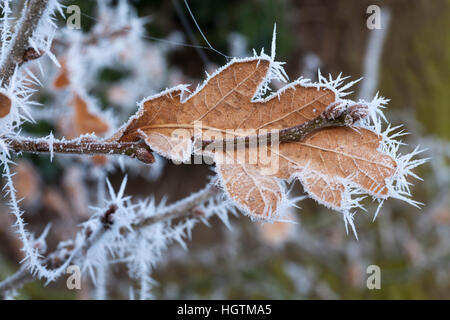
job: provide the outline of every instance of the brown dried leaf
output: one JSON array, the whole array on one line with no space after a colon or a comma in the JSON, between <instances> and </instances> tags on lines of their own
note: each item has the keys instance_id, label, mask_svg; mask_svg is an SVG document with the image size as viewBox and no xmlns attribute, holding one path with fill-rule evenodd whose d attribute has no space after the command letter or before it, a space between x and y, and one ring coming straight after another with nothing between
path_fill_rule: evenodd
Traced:
<instances>
[{"instance_id":1,"label":"brown dried leaf","mask_svg":"<svg viewBox=\"0 0 450 320\"><path fill-rule=\"evenodd\" d=\"M382 138L374 132L360 128L356 129L345 127L336 127L319 130L307 136L303 141L283 143L279 147L281 167L279 177L285 178L294 174L298 176L308 193L318 200L337 210L342 207L342 196L344 189L343 179L358 186L367 192L379 196L386 196L388 192L386 180L395 174L397 167L396 162L389 156L378 151Z\"/></svg>"},{"instance_id":2,"label":"brown dried leaf","mask_svg":"<svg viewBox=\"0 0 450 320\"><path fill-rule=\"evenodd\" d=\"M249 163L248 159L245 158L246 149L238 150L236 154L242 153L238 156L226 155L220 161L216 159L217 170L223 181L222 182L225 190L234 202L235 201L246 212L252 212L257 213L259 218L271 218L273 213L280 211L285 195L282 187L275 176L265 175L261 174L262 166L257 164L253 165ZM238 159L243 156L245 159Z\"/></svg>"},{"instance_id":3,"label":"brown dried leaf","mask_svg":"<svg viewBox=\"0 0 450 320\"><path fill-rule=\"evenodd\" d=\"M71 127L63 127L64 133L67 137L72 139L84 134L88 134L93 133L97 135L103 135L108 132L109 128L109 124L105 121L99 116L91 112L88 106L87 101L77 94L75 94L70 104L74 109L74 114L70 117Z\"/></svg>"},{"instance_id":4,"label":"brown dried leaf","mask_svg":"<svg viewBox=\"0 0 450 320\"><path fill-rule=\"evenodd\" d=\"M18 198L23 200L25 206L30 206L34 204L39 198L41 194L41 190L40 179L38 174L33 166L28 161L22 160L23 161L18 161L15 170L15 174L13 177L14 184L16 188L16 193Z\"/></svg>"},{"instance_id":5,"label":"brown dried leaf","mask_svg":"<svg viewBox=\"0 0 450 320\"><path fill-rule=\"evenodd\" d=\"M56 90L60 90L64 89L70 85L69 74L69 69L68 71L67 65L64 59L58 62L60 62L61 67L58 73L54 79L53 82L53 86Z\"/></svg>"},{"instance_id":6,"label":"brown dried leaf","mask_svg":"<svg viewBox=\"0 0 450 320\"><path fill-rule=\"evenodd\" d=\"M5 94L0 92L0 118L2 118L6 116L10 113L12 102L11 104L11 99Z\"/></svg>"},{"instance_id":7,"label":"brown dried leaf","mask_svg":"<svg viewBox=\"0 0 450 320\"><path fill-rule=\"evenodd\" d=\"M63 219L68 219L65 221L71 221L72 217L72 212L69 203L60 190L54 187L49 187L44 190L43 195L43 203L45 208L49 211L56 214Z\"/></svg>"},{"instance_id":8,"label":"brown dried leaf","mask_svg":"<svg viewBox=\"0 0 450 320\"><path fill-rule=\"evenodd\" d=\"M70 103L74 110L73 114L69 118L65 119L60 125L61 130L65 137L72 139L76 138L84 134L90 134L92 133L101 136L105 135L108 131L110 127L108 123L102 119L99 115L93 113L90 109L87 101L78 94L75 93L73 98ZM91 159L94 165L102 166L106 164L108 160L106 156L102 155L95 155L91 157Z\"/></svg>"},{"instance_id":9,"label":"brown dried leaf","mask_svg":"<svg viewBox=\"0 0 450 320\"><path fill-rule=\"evenodd\" d=\"M342 209L345 204L344 194L346 185L350 183L361 188L368 193L381 197L386 196L388 192L386 180L395 174L397 165L393 159L377 150L381 142L381 137L371 131L361 128L355 129L343 127L336 127L319 130L307 136L303 141L280 143L278 151L273 148L269 151L275 154L279 162L278 169L273 173L268 172L267 167L259 163L251 164L248 158L251 153L259 151L248 148L241 152L247 153L245 161L231 161L226 165L222 164L229 156L220 161L216 156L218 172L224 179L224 185L231 198L259 217L272 217L279 213L279 209L283 207L284 192L276 178L287 180L292 177L298 178L302 183L306 192L317 201L336 210ZM265 199L258 205L250 205L249 198L261 200L261 196L254 196L259 190L256 185L263 181L266 186L271 185L276 196L267 191L263 194ZM265 209L264 203L268 203L271 210L269 216ZM239 151L235 154L239 156Z\"/></svg>"},{"instance_id":10,"label":"brown dried leaf","mask_svg":"<svg viewBox=\"0 0 450 320\"><path fill-rule=\"evenodd\" d=\"M270 78L271 61L263 57L231 63L207 80L205 85L184 101L180 100L183 90L179 88L166 91L144 101L139 111L112 139L120 141L134 141L143 138L151 148L170 159L181 160L188 159L192 152L192 140L199 132L194 129L196 122L201 121L202 139L207 140L230 138L221 134L228 130L242 129L242 135L256 134L261 129L281 129L295 126L316 118L330 105L338 101L335 91L324 85L308 86L295 82L266 99L252 100L265 81ZM386 196L388 192L386 180L395 174L397 165L392 158L378 151L382 138L368 129L336 128L322 129L309 135L302 142L283 142L276 148L269 149L269 153L277 159L279 168L273 172L260 162L250 163L243 152L258 152L250 147L232 154L215 152L214 158L226 192L246 212L256 217L272 218L279 214L286 200L286 195L280 181L295 177L301 180L306 192L319 202L335 209L342 209L348 202L346 191L351 184L379 197ZM241 155L242 161L236 161Z\"/></svg>"}]
</instances>

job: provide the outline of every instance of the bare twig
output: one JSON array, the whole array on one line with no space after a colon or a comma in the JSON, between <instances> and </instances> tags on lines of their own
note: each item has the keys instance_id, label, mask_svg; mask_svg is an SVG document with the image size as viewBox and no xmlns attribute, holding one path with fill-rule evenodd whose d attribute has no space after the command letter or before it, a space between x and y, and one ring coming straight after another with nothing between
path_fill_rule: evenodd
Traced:
<instances>
[{"instance_id":1,"label":"bare twig","mask_svg":"<svg viewBox=\"0 0 450 320\"><path fill-rule=\"evenodd\" d=\"M164 211L154 216L141 219L133 223L133 229L137 230L159 222L168 221L175 219L181 219L198 216L198 214L195 210L196 207L207 201L212 197L220 192L220 188L213 181L200 191L167 207ZM84 244L78 255L74 256L75 260L80 255L85 255L88 250L103 237L104 234L110 230L110 226L114 223L114 217L117 207L112 204L102 215L98 217L104 228L100 228L96 232L92 232L87 226L82 232L84 239ZM19 289L25 284L34 280L28 269L23 265L18 271L0 283L0 297L13 290ZM69 259L74 248L65 246L59 248L47 256L43 262L54 268L56 268L64 263Z\"/></svg>"},{"instance_id":2,"label":"bare twig","mask_svg":"<svg viewBox=\"0 0 450 320\"><path fill-rule=\"evenodd\" d=\"M105 154L126 155L148 164L154 162L154 158L149 147L143 142L107 142L100 140L79 139L66 141L56 140L51 142L45 139L40 139L18 138L9 137L4 140L14 152L49 153L76 154Z\"/></svg>"},{"instance_id":3,"label":"bare twig","mask_svg":"<svg viewBox=\"0 0 450 320\"><path fill-rule=\"evenodd\" d=\"M86 47L97 45L101 41L106 39L113 40L120 37L125 36L130 33L132 26L128 25L120 29L116 30L104 30L100 32L95 31L88 34L81 44ZM67 50L71 43L64 38L55 38L51 44L55 47L59 47L63 48Z\"/></svg>"},{"instance_id":4,"label":"bare twig","mask_svg":"<svg viewBox=\"0 0 450 320\"><path fill-rule=\"evenodd\" d=\"M205 202L222 190L216 185L216 182L213 182L207 186L207 187L193 195L185 199L179 201L172 205L167 207L164 211L157 215L145 218L141 220L135 222L133 225L134 228L142 228L152 224L167 220L185 218L191 217L192 215L196 215L197 213L194 209L200 204Z\"/></svg>"},{"instance_id":5,"label":"bare twig","mask_svg":"<svg viewBox=\"0 0 450 320\"><path fill-rule=\"evenodd\" d=\"M5 281L0 282L0 299L4 299L7 293L21 288L24 285L29 282L33 280L33 278L27 269L24 265L22 265L17 272L12 275L4 280Z\"/></svg>"},{"instance_id":6,"label":"bare twig","mask_svg":"<svg viewBox=\"0 0 450 320\"><path fill-rule=\"evenodd\" d=\"M3 87L8 85L17 65L23 63L26 56L26 53L29 48L29 40L36 28L43 14L47 7L48 0L30 0L25 3L23 14L20 20L18 29L13 36L12 45L8 57L1 67L0 78Z\"/></svg>"}]
</instances>

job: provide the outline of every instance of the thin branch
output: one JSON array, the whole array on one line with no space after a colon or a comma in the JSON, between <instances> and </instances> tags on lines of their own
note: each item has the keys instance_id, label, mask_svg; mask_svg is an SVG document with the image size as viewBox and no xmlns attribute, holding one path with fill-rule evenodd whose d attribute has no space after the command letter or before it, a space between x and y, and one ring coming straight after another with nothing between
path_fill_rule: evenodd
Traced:
<instances>
[{"instance_id":1,"label":"thin branch","mask_svg":"<svg viewBox=\"0 0 450 320\"><path fill-rule=\"evenodd\" d=\"M26 56L26 53L29 48L29 41L38 25L41 18L48 5L48 0L30 0L25 3L22 15L22 17L19 22L19 28L13 36L13 40L8 57L1 67L0 78L3 87L8 85L17 65L23 63Z\"/></svg>"},{"instance_id":2,"label":"thin branch","mask_svg":"<svg viewBox=\"0 0 450 320\"><path fill-rule=\"evenodd\" d=\"M179 201L172 205L167 207L164 211L157 215L149 217L144 218L141 220L137 221L133 224L133 228L137 229L145 227L149 225L168 220L186 218L197 215L199 213L194 210L198 205L207 201L212 197L219 193L222 190L217 186L216 182L213 182L202 190L194 194L189 197Z\"/></svg>"},{"instance_id":3,"label":"thin branch","mask_svg":"<svg viewBox=\"0 0 450 320\"><path fill-rule=\"evenodd\" d=\"M24 285L29 282L33 280L32 276L24 265L22 265L17 272L12 275L4 280L5 281L0 282L0 299L4 299L8 293L14 290L20 289Z\"/></svg>"},{"instance_id":4,"label":"thin branch","mask_svg":"<svg viewBox=\"0 0 450 320\"><path fill-rule=\"evenodd\" d=\"M159 222L168 221L175 219L183 219L191 217L195 217L200 214L194 209L212 197L222 191L216 184L216 182L212 182L203 189L196 193L169 206L162 212L155 216L144 218L133 223L133 230L143 228ZM114 221L114 215L118 209L115 205L112 205L98 218L104 227L99 229L94 233L87 227L81 231L84 237L84 245L78 253L84 255L96 243L97 243L110 228ZM1 282L0 283L0 297L14 290L20 289L24 285L34 280L26 266L22 265L22 267L15 273ZM74 248L65 246L59 248L47 256L43 262L55 268L65 263L70 256Z\"/></svg>"},{"instance_id":5,"label":"thin branch","mask_svg":"<svg viewBox=\"0 0 450 320\"><path fill-rule=\"evenodd\" d=\"M45 139L18 138L8 137L4 140L14 152L47 153L78 154L87 154L91 155L96 154L106 154L125 155L139 160L147 164L152 163L155 161L150 148L143 142L107 142L100 140L79 139L63 141L59 140L50 141Z\"/></svg>"},{"instance_id":6,"label":"thin branch","mask_svg":"<svg viewBox=\"0 0 450 320\"><path fill-rule=\"evenodd\" d=\"M82 42L81 45L87 47L94 45L96 45L101 41L105 41L105 39L112 40L128 35L132 29L131 25L127 25L117 30L111 30L107 29L102 32L98 32L95 30L90 32ZM66 51L71 44L66 38L54 38L52 44L52 48L59 47L64 48Z\"/></svg>"}]
</instances>

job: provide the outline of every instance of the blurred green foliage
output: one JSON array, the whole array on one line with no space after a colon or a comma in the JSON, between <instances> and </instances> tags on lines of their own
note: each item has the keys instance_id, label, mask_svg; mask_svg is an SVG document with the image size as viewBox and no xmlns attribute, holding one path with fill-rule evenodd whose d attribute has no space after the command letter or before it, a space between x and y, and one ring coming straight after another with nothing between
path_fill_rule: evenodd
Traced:
<instances>
[{"instance_id":1,"label":"blurred green foliage","mask_svg":"<svg viewBox=\"0 0 450 320\"><path fill-rule=\"evenodd\" d=\"M450 127L449 123L450 115L450 1L392 1L393 7L393 16L384 54L380 83L380 89L382 93L391 99L390 107L416 111L416 117L424 127L427 133L436 135L446 139L450 139Z\"/></svg>"}]
</instances>

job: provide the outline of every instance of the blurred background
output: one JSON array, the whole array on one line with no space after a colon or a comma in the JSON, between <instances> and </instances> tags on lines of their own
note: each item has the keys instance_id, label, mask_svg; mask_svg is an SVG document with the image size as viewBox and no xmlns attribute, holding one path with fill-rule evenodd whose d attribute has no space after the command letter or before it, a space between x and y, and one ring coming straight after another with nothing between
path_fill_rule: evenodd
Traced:
<instances>
[{"instance_id":1,"label":"blurred background","mask_svg":"<svg viewBox=\"0 0 450 320\"><path fill-rule=\"evenodd\" d=\"M365 80L356 85L350 98L371 97L377 92L391 100L386 111L387 118L395 125L402 124L410 134L404 137L404 153L412 151L417 145L427 149L422 156L432 159L415 171L424 181L413 181L413 199L425 203L420 210L396 200L386 201L376 220L372 221L377 203L366 202L368 212L356 216L359 239L346 234L342 217L308 199L300 202L301 210L293 209L287 213L297 224L278 223L261 225L242 215L230 218L230 229L218 219L211 219L210 226L200 225L195 228L187 251L175 243L169 248L163 261L153 272L155 298L160 299L413 299L450 299L450 161L450 0L400 0L385 1L343 0L246 0L210 1L190 0L189 5L209 43L218 51L229 56L245 57L264 47L269 53L274 23L277 23L277 60L286 62L285 68L291 80L301 76L316 79L318 68L324 74L336 76L341 72L353 80L365 76ZM135 102L160 90L182 83L191 83L194 87L205 78L205 69L210 73L227 62L224 56L208 48L182 0L160 1L130 1L139 17L149 17L145 27L146 54L141 62L142 83L124 66L109 66L99 71L96 83L88 93L97 98L102 110L121 113L125 119L135 112ZM88 208L83 205L92 195L88 190L97 188L96 179L104 178L103 161L65 163L65 157L56 157L51 164L47 156L26 155L18 159L16 186L24 201L25 217L31 229L39 233L50 220L53 224L48 246L73 236L77 224L89 217ZM169 203L176 201L203 187L214 172L205 165L176 165L159 159L155 166L134 165L129 171L127 193L136 198L153 195L159 200L166 196ZM3 202L0 206L0 280L13 272L21 259L20 244L11 230L12 220ZM18 297L32 299L91 298L90 285L87 281L80 292L66 290L64 281L44 287L42 282L36 281L27 285ZM119 263L109 270L111 298L127 298L130 279ZM65 1L65 5L77 4L82 11L81 24L84 32L89 32L96 21L96 1ZM50 130L61 135L69 134L43 117L23 129L32 135L47 135ZM382 30L369 30L366 25L369 5L378 5L382 10ZM381 270L381 290L368 290L366 268L377 264ZM115 186L119 185L125 173L110 167L106 172ZM44 92L39 98L44 103L50 99ZM294 187L301 194L303 189L299 185Z\"/></svg>"}]
</instances>

